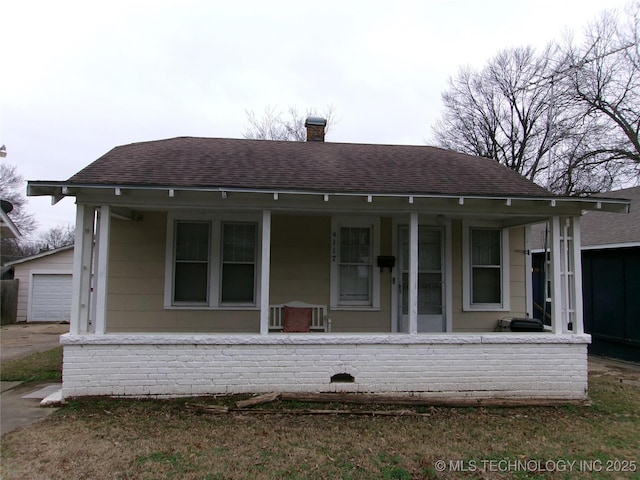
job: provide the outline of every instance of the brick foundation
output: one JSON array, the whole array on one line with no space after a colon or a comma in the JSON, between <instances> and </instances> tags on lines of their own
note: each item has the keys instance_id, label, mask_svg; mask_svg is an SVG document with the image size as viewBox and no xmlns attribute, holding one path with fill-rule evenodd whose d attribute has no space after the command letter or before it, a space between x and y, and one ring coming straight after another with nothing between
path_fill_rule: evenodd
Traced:
<instances>
[{"instance_id":1,"label":"brick foundation","mask_svg":"<svg viewBox=\"0 0 640 480\"><path fill-rule=\"evenodd\" d=\"M65 398L89 395L179 396L272 392L335 392L388 393L414 395L444 399L518 399L581 400L587 397L587 353L588 335L497 334L428 335L329 335L307 334L277 335L66 335L61 338L64 348L63 392ZM331 377L337 374L350 374L354 383L331 383Z\"/></svg>"}]
</instances>

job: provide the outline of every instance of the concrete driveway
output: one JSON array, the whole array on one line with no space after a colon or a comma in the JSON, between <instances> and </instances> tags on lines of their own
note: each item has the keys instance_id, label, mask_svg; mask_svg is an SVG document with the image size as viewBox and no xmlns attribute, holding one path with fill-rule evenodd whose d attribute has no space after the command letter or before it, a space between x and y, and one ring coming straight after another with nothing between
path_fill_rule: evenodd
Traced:
<instances>
[{"instance_id":1,"label":"concrete driveway","mask_svg":"<svg viewBox=\"0 0 640 480\"><path fill-rule=\"evenodd\" d=\"M59 339L60 335L69 332L69 324L55 323L20 323L16 324L2 326L0 330L0 362L21 358L36 352L43 351L53 348L60 345Z\"/></svg>"}]
</instances>

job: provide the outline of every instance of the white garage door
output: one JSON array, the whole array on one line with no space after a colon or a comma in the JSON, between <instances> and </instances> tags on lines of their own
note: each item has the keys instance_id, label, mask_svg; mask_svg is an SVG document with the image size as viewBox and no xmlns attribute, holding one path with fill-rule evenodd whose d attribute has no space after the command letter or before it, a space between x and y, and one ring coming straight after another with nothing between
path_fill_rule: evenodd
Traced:
<instances>
[{"instance_id":1,"label":"white garage door","mask_svg":"<svg viewBox=\"0 0 640 480\"><path fill-rule=\"evenodd\" d=\"M72 288L72 275L68 274L34 274L32 278L32 285L31 312L29 321L61 321L70 319Z\"/></svg>"}]
</instances>

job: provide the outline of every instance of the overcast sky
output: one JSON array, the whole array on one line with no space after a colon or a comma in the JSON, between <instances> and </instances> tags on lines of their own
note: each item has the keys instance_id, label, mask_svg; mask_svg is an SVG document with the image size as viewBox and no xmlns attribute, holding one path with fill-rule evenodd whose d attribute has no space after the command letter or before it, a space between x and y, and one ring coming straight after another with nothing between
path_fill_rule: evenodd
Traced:
<instances>
[{"instance_id":1,"label":"overcast sky","mask_svg":"<svg viewBox=\"0 0 640 480\"><path fill-rule=\"evenodd\" d=\"M425 145L431 138L431 128L441 112L440 95L449 79L463 64L480 68L503 48L528 45L539 47L571 30L577 34L605 8L624 8L627 0L546 0L300 1L251 1L157 0L61 1L0 0L0 144L6 144L8 157L0 161L15 164L25 180L64 180L117 145L179 136L240 137L247 126L246 109L260 113L268 106L323 109L332 103L338 118L326 141ZM75 221L73 199L66 199L53 207L48 197L28 200L42 230Z\"/></svg>"}]
</instances>

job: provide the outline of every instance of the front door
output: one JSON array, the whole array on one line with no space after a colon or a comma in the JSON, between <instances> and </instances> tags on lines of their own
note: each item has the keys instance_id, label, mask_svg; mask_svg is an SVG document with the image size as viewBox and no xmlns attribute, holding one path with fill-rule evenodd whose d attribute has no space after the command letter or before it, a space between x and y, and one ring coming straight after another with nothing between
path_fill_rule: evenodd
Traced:
<instances>
[{"instance_id":1,"label":"front door","mask_svg":"<svg viewBox=\"0 0 640 480\"><path fill-rule=\"evenodd\" d=\"M420 226L418 233L418 316L417 332L442 332L446 331L444 273L444 229L439 227ZM399 292L399 321L398 330L402 332L408 332L408 302L409 280L409 227L400 225L399 230Z\"/></svg>"}]
</instances>

